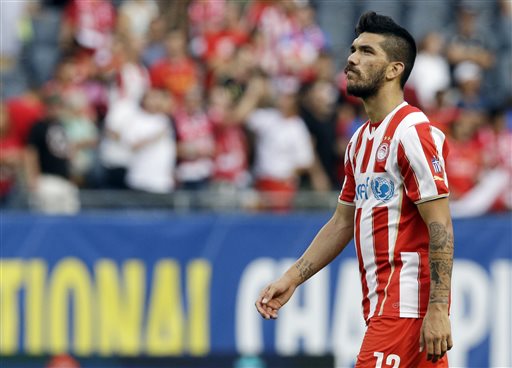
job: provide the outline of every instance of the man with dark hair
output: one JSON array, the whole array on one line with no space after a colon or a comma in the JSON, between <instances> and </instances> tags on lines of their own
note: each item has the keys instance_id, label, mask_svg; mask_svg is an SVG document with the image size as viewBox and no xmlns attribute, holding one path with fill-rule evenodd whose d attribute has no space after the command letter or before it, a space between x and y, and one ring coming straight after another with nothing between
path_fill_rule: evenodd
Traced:
<instances>
[{"instance_id":1,"label":"man with dark hair","mask_svg":"<svg viewBox=\"0 0 512 368\"><path fill-rule=\"evenodd\" d=\"M404 69L400 79L400 86L403 89L413 67L417 52L415 40L408 31L398 25L390 17L380 16L373 12L369 12L364 14L360 19L355 31L358 37L363 33L370 33L384 35L386 36L382 42L381 46L390 61L401 61L404 65Z\"/></svg>"},{"instance_id":2,"label":"man with dark hair","mask_svg":"<svg viewBox=\"0 0 512 368\"><path fill-rule=\"evenodd\" d=\"M319 232L307 250L283 276L263 289L256 303L257 310L266 319L277 318L278 310L289 300L296 288L333 260L345 247L353 236L358 258L363 294L363 310L367 328L355 367L448 367L446 353L452 346L449 310L453 256L453 231L447 198L449 194L445 169L447 150L444 134L430 124L427 117L418 109L404 102L403 87L412 68L416 52L415 42L409 33L388 17L369 12L360 17L346 69L348 93L361 98L370 119L356 131L347 147L345 158L345 179L335 213Z\"/></svg>"}]
</instances>

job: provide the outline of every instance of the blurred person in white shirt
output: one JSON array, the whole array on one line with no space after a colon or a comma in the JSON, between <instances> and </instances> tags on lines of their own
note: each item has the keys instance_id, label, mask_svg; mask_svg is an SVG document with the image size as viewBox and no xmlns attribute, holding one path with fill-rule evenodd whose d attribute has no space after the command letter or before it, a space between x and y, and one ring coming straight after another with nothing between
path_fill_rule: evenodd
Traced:
<instances>
[{"instance_id":1,"label":"blurred person in white shirt","mask_svg":"<svg viewBox=\"0 0 512 368\"><path fill-rule=\"evenodd\" d=\"M125 177L128 165L131 159L131 149L126 143L121 140L122 133L130 129L132 124L132 120L138 110L138 103L129 99L122 99L111 105L106 116L103 130L99 146L99 157L102 168L103 180L103 186L112 189L127 189Z\"/></svg>"},{"instance_id":2,"label":"blurred person in white shirt","mask_svg":"<svg viewBox=\"0 0 512 368\"><path fill-rule=\"evenodd\" d=\"M312 144L311 138L304 122L298 115L298 109L297 92L298 88L293 79L287 81L281 80L277 87L278 94L274 95L268 79L258 76L251 80L238 108L239 116L234 120L245 121L247 127L254 136L254 156L253 173L255 181L254 186L263 196L260 206L278 210L285 210L289 208L300 183L300 176L307 173L314 184L314 168L319 167ZM274 106L258 107L264 99L271 101L276 101Z\"/></svg>"},{"instance_id":3,"label":"blurred person in white shirt","mask_svg":"<svg viewBox=\"0 0 512 368\"><path fill-rule=\"evenodd\" d=\"M99 154L103 177L103 185L112 189L126 189L125 177L128 164L131 158L131 150L126 143L121 141L121 134L130 128L134 114L143 96L150 87L149 74L146 68L140 60L142 43L130 36L118 36L114 41L112 47L113 57L105 75L111 80L109 91L109 105L100 145Z\"/></svg>"},{"instance_id":4,"label":"blurred person in white shirt","mask_svg":"<svg viewBox=\"0 0 512 368\"><path fill-rule=\"evenodd\" d=\"M176 162L176 143L169 115L171 107L168 93L161 90L151 89L144 95L140 108L136 109L131 118L132 122L127 130L122 132L121 139L131 148L131 155L127 169L126 182L129 188L142 191L156 193L170 193L175 187L174 173Z\"/></svg>"},{"instance_id":5,"label":"blurred person in white shirt","mask_svg":"<svg viewBox=\"0 0 512 368\"><path fill-rule=\"evenodd\" d=\"M434 108L436 100L436 95L439 91L443 91L450 87L451 78L450 75L450 68L448 62L442 53L444 48L444 41L441 35L435 32L429 32L423 39L420 45L420 50L417 56L415 64L410 76L409 83L413 86L424 109L429 110Z\"/></svg>"},{"instance_id":6,"label":"blurred person in white shirt","mask_svg":"<svg viewBox=\"0 0 512 368\"><path fill-rule=\"evenodd\" d=\"M250 114L247 121L247 127L256 135L254 171L256 179L256 187L263 190L276 187L295 189L297 184L297 175L301 170L306 170L312 165L314 158L310 137L304 122L298 115L297 102L297 90L292 86L280 86L276 107L259 108Z\"/></svg>"}]
</instances>

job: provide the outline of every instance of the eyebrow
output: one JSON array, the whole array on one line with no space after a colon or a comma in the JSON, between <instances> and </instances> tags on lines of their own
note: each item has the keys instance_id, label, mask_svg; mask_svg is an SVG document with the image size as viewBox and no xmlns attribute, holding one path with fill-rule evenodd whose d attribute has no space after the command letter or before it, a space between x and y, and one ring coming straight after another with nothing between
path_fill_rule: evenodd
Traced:
<instances>
[{"instance_id":1,"label":"eyebrow","mask_svg":"<svg viewBox=\"0 0 512 368\"><path fill-rule=\"evenodd\" d=\"M350 48L351 51L353 52L358 49L363 50L367 50L371 51L376 52L376 50L373 46L366 44L359 45L357 46L353 44L352 44Z\"/></svg>"}]
</instances>

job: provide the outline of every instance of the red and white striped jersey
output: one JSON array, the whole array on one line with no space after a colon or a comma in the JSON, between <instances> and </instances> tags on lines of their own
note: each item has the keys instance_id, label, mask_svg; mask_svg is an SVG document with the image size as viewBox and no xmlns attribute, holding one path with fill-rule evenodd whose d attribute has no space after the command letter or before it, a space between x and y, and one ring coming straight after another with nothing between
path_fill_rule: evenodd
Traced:
<instances>
[{"instance_id":1,"label":"red and white striped jersey","mask_svg":"<svg viewBox=\"0 0 512 368\"><path fill-rule=\"evenodd\" d=\"M430 124L425 114L418 109L404 102L398 106L377 126L368 122L358 129L349 143L345 157L345 179L338 202L355 206L355 228L354 237L363 291L363 312L366 321L375 316L418 318L424 316L428 303L430 284L429 253L429 239L428 230L417 209L416 204L448 196L449 192L445 166L448 150L444 134Z\"/></svg>"}]
</instances>

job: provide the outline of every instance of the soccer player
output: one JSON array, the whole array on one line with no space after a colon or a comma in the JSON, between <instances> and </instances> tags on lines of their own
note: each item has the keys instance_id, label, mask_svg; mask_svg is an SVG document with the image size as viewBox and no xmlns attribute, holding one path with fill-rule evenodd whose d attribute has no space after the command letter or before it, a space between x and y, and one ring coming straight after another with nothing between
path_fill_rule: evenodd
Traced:
<instances>
[{"instance_id":1,"label":"soccer player","mask_svg":"<svg viewBox=\"0 0 512 368\"><path fill-rule=\"evenodd\" d=\"M427 117L418 109L404 102L403 88L413 66L416 53L415 42L411 34L388 17L370 12L362 15L356 28L357 38L353 41L345 72L347 76L347 92L362 99L369 119L353 136L347 148L345 159L345 179L335 213L318 233L307 250L280 278L263 289L256 303L257 310L266 319L277 318L279 309L289 300L296 288L333 260L354 236L363 293L363 310L367 328L357 359L356 367L448 367L446 352L453 346L449 316L450 290L453 256L453 233L447 198L449 194L446 175L444 170L447 151L444 135L430 124Z\"/></svg>"}]
</instances>

